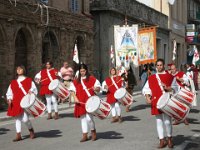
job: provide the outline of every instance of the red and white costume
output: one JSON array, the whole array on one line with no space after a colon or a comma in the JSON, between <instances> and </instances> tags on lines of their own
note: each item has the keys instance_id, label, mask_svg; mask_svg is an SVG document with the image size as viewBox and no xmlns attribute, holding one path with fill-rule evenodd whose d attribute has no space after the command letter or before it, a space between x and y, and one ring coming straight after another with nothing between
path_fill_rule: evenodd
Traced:
<instances>
[{"instance_id":1,"label":"red and white costume","mask_svg":"<svg viewBox=\"0 0 200 150\"><path fill-rule=\"evenodd\" d=\"M121 77L120 76L116 76L114 77L110 77L106 78L106 80L102 83L102 87L103 91L106 91L107 93L107 101L110 105L111 103L112 108L111 112L113 117L120 116L121 116L121 111L118 101L115 99L114 94L115 93L117 89L121 88L123 85L123 81ZM107 91L105 88L104 88L107 84L108 89Z\"/></svg>"},{"instance_id":2,"label":"red and white costume","mask_svg":"<svg viewBox=\"0 0 200 150\"><path fill-rule=\"evenodd\" d=\"M7 114L9 116L16 117L16 129L17 133L20 133L21 131L21 122L23 121L28 128L28 129L32 129L32 126L27 113L21 108L20 103L23 97L30 91L36 94L37 94L37 89L34 83L31 78L29 78L24 76L20 76L16 79L18 80L12 80L11 83L8 88L6 95L8 100L11 100L11 105L8 109Z\"/></svg>"},{"instance_id":3,"label":"red and white costume","mask_svg":"<svg viewBox=\"0 0 200 150\"><path fill-rule=\"evenodd\" d=\"M184 88L186 87L184 86L189 84L188 81L189 80L185 73L181 71L178 71L174 74L172 74L174 77L172 84L171 88L172 87L175 91L176 92L178 92L182 86L183 89ZM179 82L181 81L177 80L177 77L184 80L184 82Z\"/></svg>"},{"instance_id":4,"label":"red and white costume","mask_svg":"<svg viewBox=\"0 0 200 150\"><path fill-rule=\"evenodd\" d=\"M87 113L85 108L85 104L83 103L86 103L89 97L95 95L95 93L93 87L101 87L100 83L95 77L91 76L90 75L87 81L86 77L81 77L81 81L80 83L76 80L75 79L73 83L74 83L76 95L78 99L82 104L75 104L74 114L76 118L81 118L82 132L84 133L88 133L89 131L88 126L89 126L91 130L95 130L95 123L93 119L93 116Z\"/></svg>"},{"instance_id":5,"label":"red and white costume","mask_svg":"<svg viewBox=\"0 0 200 150\"><path fill-rule=\"evenodd\" d=\"M57 98L55 94L54 95L52 91L50 91L48 87L51 81L58 78L57 75L60 76L62 75L55 69L53 68L49 69L45 69L41 70L37 75L36 73L35 79L40 80L41 87L40 90L40 95L45 95L45 96L47 103L47 109L48 113L51 113L52 112L51 107L51 103L53 103L55 113L56 112L58 112Z\"/></svg>"},{"instance_id":6,"label":"red and white costume","mask_svg":"<svg viewBox=\"0 0 200 150\"><path fill-rule=\"evenodd\" d=\"M190 67L188 68L187 69L186 74L189 80L190 89L195 95L195 97L193 101L192 106L197 106L196 92L193 78L194 77L194 73Z\"/></svg>"},{"instance_id":7,"label":"red and white costume","mask_svg":"<svg viewBox=\"0 0 200 150\"><path fill-rule=\"evenodd\" d=\"M162 89L159 84L159 82L156 76L156 74L154 74L149 77L142 91L144 95L148 94L151 95L151 113L152 115L156 115L157 129L158 134L159 138L159 139L163 139L165 137L164 134L164 125L163 127L164 123L166 127L167 136L170 137L172 136L172 131L171 118L167 115L163 113L159 110L157 108L157 103L159 99L162 95L163 93ZM161 73L157 73L162 83L166 85L168 87L170 87L172 83L174 77L170 74L164 71Z\"/></svg>"}]
</instances>

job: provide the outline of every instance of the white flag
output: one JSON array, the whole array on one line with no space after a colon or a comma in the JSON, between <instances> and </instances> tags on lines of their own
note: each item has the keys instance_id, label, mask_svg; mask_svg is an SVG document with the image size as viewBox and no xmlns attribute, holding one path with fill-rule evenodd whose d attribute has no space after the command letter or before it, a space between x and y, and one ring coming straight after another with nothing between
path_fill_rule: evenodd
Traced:
<instances>
[{"instance_id":1,"label":"white flag","mask_svg":"<svg viewBox=\"0 0 200 150\"><path fill-rule=\"evenodd\" d=\"M196 63L199 59L199 53L197 49L196 45L194 45L194 53L192 63L193 64L195 65Z\"/></svg>"},{"instance_id":2,"label":"white flag","mask_svg":"<svg viewBox=\"0 0 200 150\"><path fill-rule=\"evenodd\" d=\"M169 4L172 5L174 4L175 0L168 0Z\"/></svg>"},{"instance_id":3,"label":"white flag","mask_svg":"<svg viewBox=\"0 0 200 150\"><path fill-rule=\"evenodd\" d=\"M75 61L78 65L79 63L78 52L77 45L78 44L75 44L73 56L73 61Z\"/></svg>"},{"instance_id":4,"label":"white flag","mask_svg":"<svg viewBox=\"0 0 200 150\"><path fill-rule=\"evenodd\" d=\"M177 45L176 40L173 40L173 56L172 60L174 61L176 57L176 53Z\"/></svg>"},{"instance_id":5,"label":"white flag","mask_svg":"<svg viewBox=\"0 0 200 150\"><path fill-rule=\"evenodd\" d=\"M114 66L114 60L115 62L114 57L114 53L113 46L111 44L110 55L111 65Z\"/></svg>"}]
</instances>

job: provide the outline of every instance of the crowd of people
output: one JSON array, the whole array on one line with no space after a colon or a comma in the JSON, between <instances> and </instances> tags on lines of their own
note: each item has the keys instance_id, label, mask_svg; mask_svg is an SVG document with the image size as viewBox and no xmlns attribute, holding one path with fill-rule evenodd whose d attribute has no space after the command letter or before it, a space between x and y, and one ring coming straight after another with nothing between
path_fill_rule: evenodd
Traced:
<instances>
[{"instance_id":1,"label":"crowd of people","mask_svg":"<svg viewBox=\"0 0 200 150\"><path fill-rule=\"evenodd\" d=\"M19 105L24 96L30 93L37 95L38 92L35 83L40 85L40 96L45 97L47 110L48 113L47 120L54 119L59 119L58 105L59 95L57 95L51 90L49 88L50 83L54 80L59 80L71 93L67 100L70 102L74 102L74 115L76 118L80 118L82 133L82 137L80 143L89 140L88 135L90 131L92 136L91 140L95 141L97 138L95 123L92 114L87 112L86 108L86 104L89 98L102 91L106 94L106 101L110 107L110 110L112 118L111 123L119 122L123 122L120 103L124 105L126 112L130 112L130 106L134 101L132 97L133 91L136 81L132 68L130 66L129 70L116 68L114 67L109 70L109 76L101 83L94 76L90 74L87 65L81 63L76 73L74 71L69 65L67 61L63 63L63 67L59 70L55 69L51 61L46 61L45 68L36 74L34 79L35 84L32 79L26 76L26 71L24 66L17 66L16 71L17 77L11 81L6 94L8 105L8 110L7 115L10 116L15 117L16 137L13 141L18 141L22 140L21 133L21 123L24 122L30 132L30 139L36 138L33 127L29 119L30 114ZM155 69L153 64L144 65L144 67L140 75L141 83L143 88L142 92L146 99L147 104L151 104L151 114L155 116L158 136L160 141L158 148L163 148L168 145L169 149L173 147L172 134L172 118L169 114L165 113L157 107L158 102L165 93L176 94L182 87L195 94L198 89L198 83L196 83L196 79L198 76L198 70L195 70L194 67L187 64L185 66L187 71L185 72L177 70L175 64L168 64L168 71L164 69L165 64L163 59L158 59L155 64ZM116 93L121 88L126 90L128 94L123 94L126 98L124 103L120 101L116 97ZM164 126L165 124L168 139L165 139L164 130ZM174 125L178 125L181 122L174 118ZM186 116L183 121L187 126L189 123ZM196 100L194 100L191 105L196 107L197 103ZM52 103L53 104L54 116L52 113Z\"/></svg>"}]
</instances>

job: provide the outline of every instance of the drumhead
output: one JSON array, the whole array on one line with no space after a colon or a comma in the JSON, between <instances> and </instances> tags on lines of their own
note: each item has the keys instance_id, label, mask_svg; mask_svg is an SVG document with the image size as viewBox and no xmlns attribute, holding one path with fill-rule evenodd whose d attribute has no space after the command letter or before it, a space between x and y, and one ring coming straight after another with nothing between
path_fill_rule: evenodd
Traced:
<instances>
[{"instance_id":1,"label":"drumhead","mask_svg":"<svg viewBox=\"0 0 200 150\"><path fill-rule=\"evenodd\" d=\"M57 87L59 84L59 80L57 79L53 79L55 80L52 80L48 87L50 91L51 90L54 90L56 87L57 89Z\"/></svg>"},{"instance_id":2,"label":"drumhead","mask_svg":"<svg viewBox=\"0 0 200 150\"><path fill-rule=\"evenodd\" d=\"M126 89L124 88L120 88L114 93L114 97L117 99L120 99L124 97L126 94Z\"/></svg>"},{"instance_id":3,"label":"drumhead","mask_svg":"<svg viewBox=\"0 0 200 150\"><path fill-rule=\"evenodd\" d=\"M100 98L97 96L91 96L87 101L85 107L86 107L86 111L89 113L93 113L94 112L99 108L100 104Z\"/></svg>"},{"instance_id":4,"label":"drumhead","mask_svg":"<svg viewBox=\"0 0 200 150\"><path fill-rule=\"evenodd\" d=\"M164 93L159 99L157 103L157 108L160 109L161 109L167 104L170 97L170 94L168 93Z\"/></svg>"},{"instance_id":5,"label":"drumhead","mask_svg":"<svg viewBox=\"0 0 200 150\"><path fill-rule=\"evenodd\" d=\"M28 94L26 95L22 98L22 99L20 103L20 106L23 108L28 108L34 103L35 99L35 95L33 94Z\"/></svg>"}]
</instances>

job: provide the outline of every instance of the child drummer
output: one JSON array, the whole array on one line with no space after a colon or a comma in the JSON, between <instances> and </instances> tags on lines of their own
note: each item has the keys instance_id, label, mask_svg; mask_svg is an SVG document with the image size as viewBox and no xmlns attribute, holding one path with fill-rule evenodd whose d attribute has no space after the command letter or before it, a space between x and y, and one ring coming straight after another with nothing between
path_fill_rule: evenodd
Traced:
<instances>
[{"instance_id":1,"label":"child drummer","mask_svg":"<svg viewBox=\"0 0 200 150\"><path fill-rule=\"evenodd\" d=\"M112 119L111 123L117 122L119 122L117 121L122 122L121 112L121 108L120 108L118 100L115 99L114 94L117 90L118 89L122 87L123 85L123 81L121 77L122 76L117 76L117 72L116 68L111 68L110 71L110 77L106 78L106 79L102 84L103 91L107 92L107 101L110 105L111 103L112 109L111 111L112 115Z\"/></svg>"},{"instance_id":2,"label":"child drummer","mask_svg":"<svg viewBox=\"0 0 200 150\"><path fill-rule=\"evenodd\" d=\"M54 118L56 121L59 117L58 115L58 111L57 96L51 91L50 91L48 87L52 80L57 79L62 76L61 75L60 72L59 72L54 68L53 67L53 62L49 61L47 61L46 64L46 68L40 71L35 77L35 81L39 84L39 83L41 84L40 93L41 96L45 96L47 104L48 117L47 120L52 119L52 112L51 103L53 103L54 110L55 112Z\"/></svg>"},{"instance_id":3,"label":"child drummer","mask_svg":"<svg viewBox=\"0 0 200 150\"><path fill-rule=\"evenodd\" d=\"M24 122L30 132L30 137L31 139L35 138L35 136L33 128L31 122L30 122L28 114L21 108L20 103L23 97L28 93L33 93L37 95L37 89L32 79L25 76L26 72L25 67L23 66L19 66L16 68L16 72L17 76L16 79L12 80L10 85L9 86L6 94L7 98L8 106L8 110L7 115L10 116L15 117L16 121L15 120L16 132L16 138L13 140L14 142L22 140L21 133L21 122Z\"/></svg>"},{"instance_id":4,"label":"child drummer","mask_svg":"<svg viewBox=\"0 0 200 150\"><path fill-rule=\"evenodd\" d=\"M89 74L87 66L85 64L81 64L79 67L79 74L77 79L73 82L75 87L76 97L74 94L75 103L76 101L74 112L75 117L77 118L81 118L81 124L83 136L80 142L84 142L88 140L88 136L89 128L91 131L92 141L94 141L97 139L96 134L95 121L94 123L93 117L92 115L86 112L85 105L89 97L95 95L95 92L99 92L101 86L99 81L93 76L92 76Z\"/></svg>"}]
</instances>

